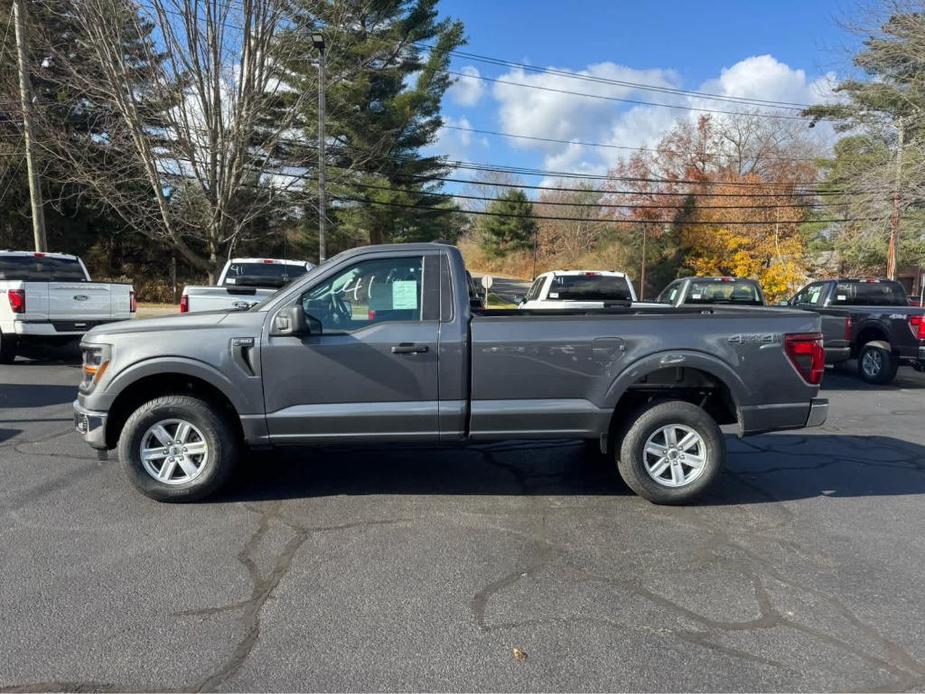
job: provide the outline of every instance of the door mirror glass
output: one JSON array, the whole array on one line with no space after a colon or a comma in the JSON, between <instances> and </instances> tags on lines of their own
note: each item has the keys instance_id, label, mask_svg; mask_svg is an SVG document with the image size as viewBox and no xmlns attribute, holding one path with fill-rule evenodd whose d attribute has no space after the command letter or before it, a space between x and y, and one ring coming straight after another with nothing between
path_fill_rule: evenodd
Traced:
<instances>
[{"instance_id":1,"label":"door mirror glass","mask_svg":"<svg viewBox=\"0 0 925 694\"><path fill-rule=\"evenodd\" d=\"M525 296L521 294L516 294L512 296L513 303L519 305L525 302Z\"/></svg>"},{"instance_id":2,"label":"door mirror glass","mask_svg":"<svg viewBox=\"0 0 925 694\"><path fill-rule=\"evenodd\" d=\"M273 324L271 328L271 336L304 336L310 334L310 330L302 307L298 305L286 307L277 312L273 319Z\"/></svg>"}]
</instances>

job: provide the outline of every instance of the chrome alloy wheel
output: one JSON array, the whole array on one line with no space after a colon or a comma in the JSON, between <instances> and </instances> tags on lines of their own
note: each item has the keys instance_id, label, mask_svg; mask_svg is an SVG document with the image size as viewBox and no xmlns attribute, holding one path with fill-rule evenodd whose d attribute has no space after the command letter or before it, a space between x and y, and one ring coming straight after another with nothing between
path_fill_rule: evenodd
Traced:
<instances>
[{"instance_id":1,"label":"chrome alloy wheel","mask_svg":"<svg viewBox=\"0 0 925 694\"><path fill-rule=\"evenodd\" d=\"M165 419L148 428L141 439L139 454L144 470L152 477L162 483L170 485L180 485L192 481L202 473L209 461L209 448L204 436L198 428L189 422L179 419Z\"/></svg>"},{"instance_id":2,"label":"chrome alloy wheel","mask_svg":"<svg viewBox=\"0 0 925 694\"><path fill-rule=\"evenodd\" d=\"M643 460L646 471L651 478L660 485L673 488L682 487L691 483L701 476L706 466L707 447L703 439L693 428L679 424L671 424L658 429L647 438L643 451Z\"/></svg>"},{"instance_id":3,"label":"chrome alloy wheel","mask_svg":"<svg viewBox=\"0 0 925 694\"><path fill-rule=\"evenodd\" d=\"M861 365L864 373L868 378L874 378L879 375L883 368L883 353L877 349L867 349L864 354Z\"/></svg>"}]
</instances>

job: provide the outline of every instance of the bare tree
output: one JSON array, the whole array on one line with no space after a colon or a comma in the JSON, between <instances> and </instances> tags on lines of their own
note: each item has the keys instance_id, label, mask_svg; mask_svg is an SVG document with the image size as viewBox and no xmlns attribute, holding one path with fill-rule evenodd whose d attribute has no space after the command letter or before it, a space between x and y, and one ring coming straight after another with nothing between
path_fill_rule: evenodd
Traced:
<instances>
[{"instance_id":1,"label":"bare tree","mask_svg":"<svg viewBox=\"0 0 925 694\"><path fill-rule=\"evenodd\" d=\"M90 186L124 222L141 233L172 245L190 265L211 275L257 219L280 211L291 203L287 191L302 184L305 173L289 170L275 157L282 143L293 135L303 99L315 98L311 90L293 92L281 67L286 61L275 38L285 27L285 0L146 0L84 0L70 7L85 45L63 48L53 59L72 67L65 78L96 104L105 104L114 116L102 131L91 134L95 147L83 152L71 148L58 148L57 155L66 157L76 186ZM96 70L87 72L73 55L92 61Z\"/></svg>"}]
</instances>

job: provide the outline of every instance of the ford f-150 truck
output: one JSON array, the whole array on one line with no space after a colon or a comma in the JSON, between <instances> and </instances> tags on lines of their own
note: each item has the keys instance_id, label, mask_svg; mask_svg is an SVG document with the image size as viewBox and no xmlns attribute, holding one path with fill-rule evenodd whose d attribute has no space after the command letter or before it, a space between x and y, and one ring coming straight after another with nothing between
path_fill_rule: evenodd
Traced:
<instances>
[{"instance_id":1,"label":"ford f-150 truck","mask_svg":"<svg viewBox=\"0 0 925 694\"><path fill-rule=\"evenodd\" d=\"M922 371L925 366L925 309L910 305L904 288L899 282L879 279L836 279L813 282L801 289L788 303L793 307L818 313L822 316L822 326L827 363L838 363L853 358L857 359L858 374L864 381L874 384L886 384L894 379L900 365L905 364Z\"/></svg>"},{"instance_id":2,"label":"ford f-150 truck","mask_svg":"<svg viewBox=\"0 0 925 694\"><path fill-rule=\"evenodd\" d=\"M675 280L668 284L658 296L655 302L668 304L673 306L723 304L750 306L763 306L765 302L760 286L755 280L733 277L688 277Z\"/></svg>"},{"instance_id":3,"label":"ford f-150 truck","mask_svg":"<svg viewBox=\"0 0 925 694\"><path fill-rule=\"evenodd\" d=\"M221 272L216 286L185 286L181 295L180 308L181 313L217 310L239 310L248 307L269 296L293 280L303 275L314 266L309 262L266 258L235 258L228 261Z\"/></svg>"},{"instance_id":4,"label":"ford f-150 truck","mask_svg":"<svg viewBox=\"0 0 925 694\"><path fill-rule=\"evenodd\" d=\"M249 310L181 315L95 329L83 340L83 377L74 407L76 429L94 449L116 449L128 478L142 493L159 500L195 500L214 492L228 477L243 448L338 442L478 441L521 438L588 439L612 457L630 488L655 503L688 503L708 487L725 463L725 444L719 425L736 425L740 435L818 425L826 419L827 401L817 397L824 366L819 316L803 311L743 307L671 307L533 311L473 309L462 255L455 247L434 243L372 246L345 251Z\"/></svg>"},{"instance_id":5,"label":"ford f-150 truck","mask_svg":"<svg viewBox=\"0 0 925 694\"><path fill-rule=\"evenodd\" d=\"M12 363L21 347L75 343L93 326L133 318L135 311L135 297L132 285L92 282L85 266L78 256L56 253L44 253L20 251L0 251L0 363Z\"/></svg>"}]
</instances>

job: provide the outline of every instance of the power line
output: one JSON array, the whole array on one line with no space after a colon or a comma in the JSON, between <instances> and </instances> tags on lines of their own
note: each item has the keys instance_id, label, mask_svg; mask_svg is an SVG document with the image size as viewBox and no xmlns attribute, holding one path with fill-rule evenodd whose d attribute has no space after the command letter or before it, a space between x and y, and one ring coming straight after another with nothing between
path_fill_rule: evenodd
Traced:
<instances>
[{"instance_id":1,"label":"power line","mask_svg":"<svg viewBox=\"0 0 925 694\"><path fill-rule=\"evenodd\" d=\"M576 140L571 140L537 136L533 136L476 128L444 124L442 128L466 132L534 141L601 148L658 153L662 151L656 148L638 147L608 143L591 142ZM766 157L770 161L815 161L819 157ZM727 153L718 153L712 156L734 159L735 155Z\"/></svg>"},{"instance_id":2,"label":"power line","mask_svg":"<svg viewBox=\"0 0 925 694\"><path fill-rule=\"evenodd\" d=\"M777 100L763 99L755 97L741 97L689 90L679 88L620 80L593 75L585 75L570 71L527 64L506 59L487 56L457 50L449 52L452 56L503 67L512 67L536 73L550 74L576 80L631 88L640 90L681 95L698 98L736 103L744 105L769 106L790 110L803 110L810 107L810 104ZM433 51L433 47L419 42L418 46Z\"/></svg>"},{"instance_id":3,"label":"power line","mask_svg":"<svg viewBox=\"0 0 925 694\"><path fill-rule=\"evenodd\" d=\"M532 201L534 205L588 208L619 209L683 209L687 206L683 204L671 205L654 205L629 203L625 204L603 203L591 203L556 201ZM433 191L411 190L379 185L351 182L351 186L367 189L409 193L419 195L437 196L488 202L495 201L491 197ZM740 210L772 210L794 208L818 208L819 204L809 203L785 203L775 205L697 205L697 210L719 209Z\"/></svg>"},{"instance_id":4,"label":"power line","mask_svg":"<svg viewBox=\"0 0 925 694\"><path fill-rule=\"evenodd\" d=\"M464 211L456 209L424 206L384 201L376 201L354 197L336 195L332 198L344 201L374 205L448 213L453 213L512 218L524 218L519 214L482 211ZM683 225L696 225L719 226L735 225L740 226L753 226L773 224L773 221L744 221L740 220L716 221L695 220L679 222ZM531 219L563 221L587 222L592 220L581 217L566 217L539 215L531 215ZM830 219L808 220L817 223L833 223L859 221L874 221L873 219L861 218L834 218ZM643 224L650 223L672 223L668 220L609 220L615 222Z\"/></svg>"},{"instance_id":5,"label":"power line","mask_svg":"<svg viewBox=\"0 0 925 694\"><path fill-rule=\"evenodd\" d=\"M765 112L751 113L747 112L705 108L676 104L671 104L582 92L546 86L530 84L485 76L468 74L448 69L448 74L488 82L574 96L610 101L674 109L693 112L714 113L727 115L750 116L789 120L806 120L800 115ZM816 120L825 120L818 117Z\"/></svg>"}]
</instances>

